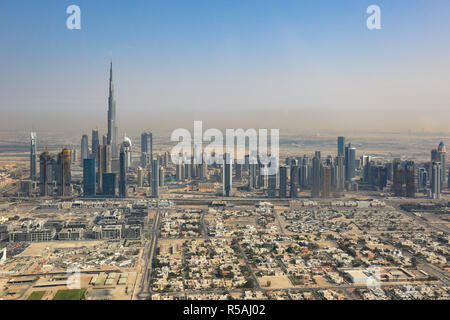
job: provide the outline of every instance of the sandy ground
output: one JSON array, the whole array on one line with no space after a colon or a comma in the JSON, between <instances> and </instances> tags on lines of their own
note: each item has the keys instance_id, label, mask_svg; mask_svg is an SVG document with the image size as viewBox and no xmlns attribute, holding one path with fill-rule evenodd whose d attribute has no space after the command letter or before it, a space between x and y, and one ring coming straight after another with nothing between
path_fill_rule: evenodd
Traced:
<instances>
[{"instance_id":1,"label":"sandy ground","mask_svg":"<svg viewBox=\"0 0 450 320\"><path fill-rule=\"evenodd\" d=\"M54 242L47 242L31 243L29 247L25 251L20 254L20 256L42 256L46 250L46 248L54 249L61 248L78 248L84 246L89 247L93 247L100 244L105 241L52 241Z\"/></svg>"},{"instance_id":2,"label":"sandy ground","mask_svg":"<svg viewBox=\"0 0 450 320\"><path fill-rule=\"evenodd\" d=\"M263 289L279 289L290 288L294 288L294 287L287 276L266 276L262 277L258 277L258 281ZM270 286L266 286L268 281L270 281Z\"/></svg>"}]
</instances>

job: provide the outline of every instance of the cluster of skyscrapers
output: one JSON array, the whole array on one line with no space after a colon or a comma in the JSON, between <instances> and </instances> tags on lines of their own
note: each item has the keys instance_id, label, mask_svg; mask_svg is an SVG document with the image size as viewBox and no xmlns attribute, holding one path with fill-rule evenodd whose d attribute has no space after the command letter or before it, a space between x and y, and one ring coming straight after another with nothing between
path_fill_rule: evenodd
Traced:
<instances>
[{"instance_id":1,"label":"cluster of skyscrapers","mask_svg":"<svg viewBox=\"0 0 450 320\"><path fill-rule=\"evenodd\" d=\"M81 192L85 197L96 196L115 197L117 188L119 197L127 197L127 171L132 164L132 143L128 137L124 137L123 142L118 143L118 131L116 119L116 102L114 98L113 70L111 61L110 67L107 124L108 131L100 141L98 129L92 130L91 147L89 149L89 137L85 133L81 139L81 159L83 171L82 187ZM31 137L30 164L30 179L38 182L41 196L50 196L54 195L67 196L72 195L71 172L71 165L76 159L76 150L65 148L56 157L50 154L47 149L40 154L39 161L40 173L37 177L37 138L36 133L32 132ZM157 168L149 171L156 171L157 173L153 180L159 181L159 162L153 160L153 148L152 133L142 133L141 147L142 151L141 166L146 167ZM158 187L154 187L153 195L159 196ZM155 184L159 186L159 182Z\"/></svg>"},{"instance_id":2,"label":"cluster of skyscrapers","mask_svg":"<svg viewBox=\"0 0 450 320\"><path fill-rule=\"evenodd\" d=\"M360 189L382 191L390 184L392 193L398 197L415 197L417 192L425 192L432 198L439 199L446 179L446 149L443 141L431 153L431 161L418 167L413 161L404 161L398 159L388 162L378 157L367 155L356 158L356 148L350 143L346 144L345 137L339 136L337 140L337 156L322 157L320 151L316 151L313 157L306 156L286 158L285 164L280 166L275 174L269 175L269 166L260 162L255 150L246 155L243 163L231 163L230 154L218 155L224 159L223 164L210 163L211 168L219 168L222 182L222 195L228 197L233 195L233 178L242 183L247 179L247 190L264 191L269 198L297 198L302 191L309 190L312 198L329 198L342 195L343 191L356 191ZM118 192L118 197L127 197L127 173L133 164L131 139L125 136L122 142L118 143L118 131L116 119L116 103L114 96L112 61L110 65L107 123L107 133L100 142L98 129L92 130L91 145L89 149L89 137L85 133L81 139L81 156L83 175L80 193L87 197L97 196L116 197ZM76 159L76 149L64 148L55 156L50 154L47 149L39 155L39 177L37 173L37 134L32 131L30 150L30 180L38 181L41 196L68 196L72 195L71 165ZM144 169L148 172L148 184L151 188L153 197L159 197L159 187L164 186L165 174L164 168L169 164L169 152L153 157L153 136L151 132L142 132L141 137L141 155L137 172L137 187L142 187L144 183ZM183 161L175 167L175 180L180 181L193 179L207 181L210 177L205 153L194 146L193 155L189 160L182 154ZM202 161L193 161L195 157L202 157ZM450 172L447 186L450 188ZM216 154L210 154L211 158L215 158Z\"/></svg>"}]
</instances>

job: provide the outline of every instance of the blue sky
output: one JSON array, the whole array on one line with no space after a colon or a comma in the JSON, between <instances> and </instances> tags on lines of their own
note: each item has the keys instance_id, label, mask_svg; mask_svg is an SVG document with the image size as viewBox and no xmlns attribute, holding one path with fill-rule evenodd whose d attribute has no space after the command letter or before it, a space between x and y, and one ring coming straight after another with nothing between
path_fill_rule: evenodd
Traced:
<instances>
[{"instance_id":1,"label":"blue sky","mask_svg":"<svg viewBox=\"0 0 450 320\"><path fill-rule=\"evenodd\" d=\"M295 127L347 127L351 122L356 125L369 118L374 123L364 124L380 129L395 125L404 129L446 127L441 115L450 115L448 104L450 100L449 75L450 2L446 0L395 0L287 1L241 0L143 1L100 0L78 1L44 0L38 1L2 0L0 4L0 39L2 46L0 53L0 107L2 128L24 130L32 126L40 130L69 129L88 131L93 125L103 129L106 123L107 91L107 70L111 52L114 62L118 122L121 128L130 132L138 128L170 129L191 124L193 120L206 120L211 126L228 127L240 126ZM374 3L381 7L382 30L370 31L366 28L366 7ZM82 30L66 29L66 7L72 4L80 5ZM399 123L397 115L403 115L406 123Z\"/></svg>"}]
</instances>

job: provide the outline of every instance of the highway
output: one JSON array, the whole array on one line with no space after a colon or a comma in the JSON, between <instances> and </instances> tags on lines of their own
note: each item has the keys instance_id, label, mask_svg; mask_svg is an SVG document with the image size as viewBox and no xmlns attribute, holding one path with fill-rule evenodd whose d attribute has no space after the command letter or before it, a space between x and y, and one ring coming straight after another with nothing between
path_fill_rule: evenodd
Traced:
<instances>
[{"instance_id":1,"label":"highway","mask_svg":"<svg viewBox=\"0 0 450 320\"><path fill-rule=\"evenodd\" d=\"M158 208L155 216L151 232L151 238L149 242L144 250L145 251L143 255L145 260L144 266L144 270L142 275L140 287L139 291L135 296L140 300L147 300L151 299L151 286L152 268L152 264L153 258L157 244L159 232L159 226L161 213L159 208Z\"/></svg>"}]
</instances>

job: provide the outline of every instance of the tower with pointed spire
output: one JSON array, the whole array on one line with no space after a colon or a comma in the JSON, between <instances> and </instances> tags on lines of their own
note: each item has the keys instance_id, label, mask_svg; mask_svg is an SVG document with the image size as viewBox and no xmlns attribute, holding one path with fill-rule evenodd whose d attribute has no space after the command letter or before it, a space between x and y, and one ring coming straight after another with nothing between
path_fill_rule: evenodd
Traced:
<instances>
[{"instance_id":1,"label":"tower with pointed spire","mask_svg":"<svg viewBox=\"0 0 450 320\"><path fill-rule=\"evenodd\" d=\"M111 58L110 67L109 90L108 105L107 126L108 130L107 137L107 144L111 146L111 151L113 159L118 157L117 129L116 118L116 102L114 98L113 70L112 69L112 60Z\"/></svg>"}]
</instances>

